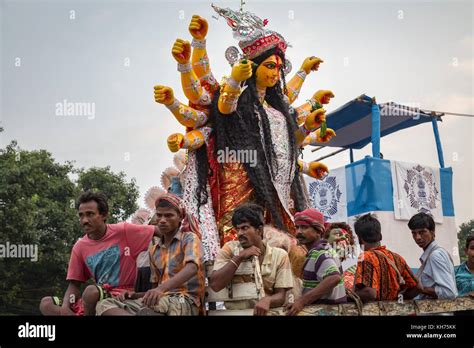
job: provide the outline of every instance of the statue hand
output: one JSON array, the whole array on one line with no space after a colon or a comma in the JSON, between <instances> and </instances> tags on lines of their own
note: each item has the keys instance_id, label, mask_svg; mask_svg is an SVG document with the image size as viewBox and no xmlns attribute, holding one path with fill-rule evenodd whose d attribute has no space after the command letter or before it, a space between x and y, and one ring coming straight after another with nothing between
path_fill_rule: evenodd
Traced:
<instances>
[{"instance_id":1,"label":"statue hand","mask_svg":"<svg viewBox=\"0 0 474 348\"><path fill-rule=\"evenodd\" d=\"M328 167L322 163L321 162L317 162L313 161L315 162L310 162L308 165L308 173L304 173L314 178L319 179L323 178L329 171Z\"/></svg>"},{"instance_id":2,"label":"statue hand","mask_svg":"<svg viewBox=\"0 0 474 348\"><path fill-rule=\"evenodd\" d=\"M183 64L187 63L190 61L191 53L191 46L189 42L185 40L179 39L177 39L174 44L172 48L172 54L175 59L178 63Z\"/></svg>"},{"instance_id":3,"label":"statue hand","mask_svg":"<svg viewBox=\"0 0 474 348\"><path fill-rule=\"evenodd\" d=\"M316 138L317 142L322 143L329 142L335 135L336 137L336 132L332 129L327 127L325 136L321 137L320 135L321 131L321 129L317 129L316 132Z\"/></svg>"},{"instance_id":4,"label":"statue hand","mask_svg":"<svg viewBox=\"0 0 474 348\"><path fill-rule=\"evenodd\" d=\"M247 59L245 63L239 62L235 64L232 68L231 76L235 81L240 82L241 82L248 79L252 76L252 62L248 60Z\"/></svg>"},{"instance_id":5,"label":"statue hand","mask_svg":"<svg viewBox=\"0 0 474 348\"><path fill-rule=\"evenodd\" d=\"M312 71L316 71L319 69L319 65L324 62L320 58L313 56L305 59L301 66L301 70L303 70L308 74Z\"/></svg>"},{"instance_id":6,"label":"statue hand","mask_svg":"<svg viewBox=\"0 0 474 348\"><path fill-rule=\"evenodd\" d=\"M158 85L154 87L155 102L166 105L171 105L174 101L174 94L172 88L165 86Z\"/></svg>"},{"instance_id":7,"label":"statue hand","mask_svg":"<svg viewBox=\"0 0 474 348\"><path fill-rule=\"evenodd\" d=\"M331 101L329 100L335 96L332 91L328 90L319 90L313 95L313 99L314 99L321 104L327 104Z\"/></svg>"},{"instance_id":8,"label":"statue hand","mask_svg":"<svg viewBox=\"0 0 474 348\"><path fill-rule=\"evenodd\" d=\"M167 140L167 144L170 151L174 153L179 151L182 147L184 137L183 135L179 133L175 133L170 135Z\"/></svg>"},{"instance_id":9,"label":"statue hand","mask_svg":"<svg viewBox=\"0 0 474 348\"><path fill-rule=\"evenodd\" d=\"M305 128L310 131L320 126L321 123L326 121L325 109L321 108L314 111L309 115L307 117L305 121Z\"/></svg>"},{"instance_id":10,"label":"statue hand","mask_svg":"<svg viewBox=\"0 0 474 348\"><path fill-rule=\"evenodd\" d=\"M208 30L208 24L207 20L197 15L193 15L189 26L189 31L193 38L197 40L204 40L207 34Z\"/></svg>"}]
</instances>

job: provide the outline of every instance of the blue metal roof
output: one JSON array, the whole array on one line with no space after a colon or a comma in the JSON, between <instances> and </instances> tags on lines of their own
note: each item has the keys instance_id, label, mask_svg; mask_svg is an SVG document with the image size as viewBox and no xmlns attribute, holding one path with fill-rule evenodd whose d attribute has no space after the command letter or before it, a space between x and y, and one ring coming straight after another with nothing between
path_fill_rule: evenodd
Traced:
<instances>
[{"instance_id":1,"label":"blue metal roof","mask_svg":"<svg viewBox=\"0 0 474 348\"><path fill-rule=\"evenodd\" d=\"M364 94L350 101L336 110L326 115L327 127L335 130L337 136L326 143L318 143L312 145L316 146L322 146L360 149L371 142L372 122L371 112L372 100L373 99ZM385 136L389 134L427 122L431 122L432 115L416 108L390 102L389 103L379 104L380 109L381 131L381 137ZM438 117L438 122L442 119Z\"/></svg>"}]
</instances>

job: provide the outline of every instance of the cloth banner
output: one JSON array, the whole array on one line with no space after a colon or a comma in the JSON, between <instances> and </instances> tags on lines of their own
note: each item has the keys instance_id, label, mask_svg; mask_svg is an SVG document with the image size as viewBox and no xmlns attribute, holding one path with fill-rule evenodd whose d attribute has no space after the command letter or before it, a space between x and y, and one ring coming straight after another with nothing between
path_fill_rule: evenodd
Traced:
<instances>
[{"instance_id":1,"label":"cloth banner","mask_svg":"<svg viewBox=\"0 0 474 348\"><path fill-rule=\"evenodd\" d=\"M328 175L323 180L317 180L313 178L306 177L307 185L312 207L318 209L324 216L326 221L338 222L347 221L346 169L345 166L330 171Z\"/></svg>"},{"instance_id":2,"label":"cloth banner","mask_svg":"<svg viewBox=\"0 0 474 348\"><path fill-rule=\"evenodd\" d=\"M436 223L443 223L443 214L440 183L440 173L439 168L434 168L420 165L395 161L391 161L392 178L393 188L393 200L395 219L400 220L408 220L414 215L420 212L428 213L432 215Z\"/></svg>"}]
</instances>

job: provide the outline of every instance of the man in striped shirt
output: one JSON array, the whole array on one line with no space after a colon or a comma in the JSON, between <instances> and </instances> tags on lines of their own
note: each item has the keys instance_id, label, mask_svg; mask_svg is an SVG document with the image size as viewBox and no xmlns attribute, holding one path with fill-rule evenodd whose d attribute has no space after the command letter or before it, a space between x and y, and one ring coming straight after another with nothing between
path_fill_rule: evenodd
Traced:
<instances>
[{"instance_id":1,"label":"man in striped shirt","mask_svg":"<svg viewBox=\"0 0 474 348\"><path fill-rule=\"evenodd\" d=\"M327 241L322 238L325 232L323 214L315 209L311 208L295 214L295 222L297 230L296 238L299 244L303 244L309 251L303 269L303 294L302 296L286 306L287 315L296 315L302 310L304 306L316 303L335 304L345 303L347 300L342 275L342 271L339 259L335 250L331 248Z\"/></svg>"}]
</instances>

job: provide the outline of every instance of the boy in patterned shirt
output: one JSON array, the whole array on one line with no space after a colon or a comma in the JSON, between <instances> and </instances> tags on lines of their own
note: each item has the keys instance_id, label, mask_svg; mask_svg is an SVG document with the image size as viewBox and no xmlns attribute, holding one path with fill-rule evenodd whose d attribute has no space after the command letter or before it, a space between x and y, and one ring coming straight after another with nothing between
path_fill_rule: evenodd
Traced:
<instances>
[{"instance_id":1,"label":"boy in patterned shirt","mask_svg":"<svg viewBox=\"0 0 474 348\"><path fill-rule=\"evenodd\" d=\"M196 222L185 210L182 202L177 196L166 194L156 200L156 211L157 225L161 235L159 241L150 251L151 281L153 288L143 293L126 292L115 298L109 298L98 303L96 311L98 315L177 315L191 316L204 314L203 302L204 294L204 284L203 253L200 235Z\"/></svg>"}]
</instances>

